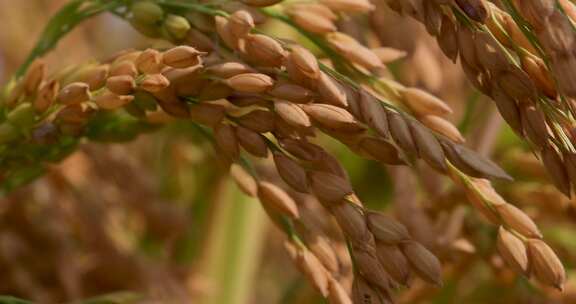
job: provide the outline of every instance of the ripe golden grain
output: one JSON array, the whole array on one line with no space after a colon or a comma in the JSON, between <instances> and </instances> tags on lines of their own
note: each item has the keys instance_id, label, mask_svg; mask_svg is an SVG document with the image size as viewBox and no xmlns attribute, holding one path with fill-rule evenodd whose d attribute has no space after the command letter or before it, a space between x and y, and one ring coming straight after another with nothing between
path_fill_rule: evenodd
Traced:
<instances>
[{"instance_id":1,"label":"ripe golden grain","mask_svg":"<svg viewBox=\"0 0 576 304\"><path fill-rule=\"evenodd\" d=\"M274 100L274 109L277 114L287 123L291 126L298 128L306 128L311 126L311 122L310 119L304 110L299 106L290 102L282 100Z\"/></svg>"},{"instance_id":2,"label":"ripe golden grain","mask_svg":"<svg viewBox=\"0 0 576 304\"><path fill-rule=\"evenodd\" d=\"M246 73L242 74L239 74L225 80L226 84L236 91L248 93L261 93L266 91L273 86L274 82L270 77L264 74L254 73Z\"/></svg>"},{"instance_id":3,"label":"ripe golden grain","mask_svg":"<svg viewBox=\"0 0 576 304\"><path fill-rule=\"evenodd\" d=\"M310 51L302 47L293 47L288 57L288 61L293 64L296 69L305 76L312 79L317 79L320 75L320 71L317 59Z\"/></svg>"},{"instance_id":4,"label":"ripe golden grain","mask_svg":"<svg viewBox=\"0 0 576 304\"><path fill-rule=\"evenodd\" d=\"M106 83L106 87L112 92L119 95L127 95L131 93L136 88L136 84L134 80L131 76L125 75L118 76L114 76L107 79Z\"/></svg>"},{"instance_id":5,"label":"ripe golden grain","mask_svg":"<svg viewBox=\"0 0 576 304\"><path fill-rule=\"evenodd\" d=\"M249 153L257 157L261 157L263 158L268 156L268 147L263 137L259 134L251 130L241 126L236 126L236 135L239 143L241 147Z\"/></svg>"},{"instance_id":6,"label":"ripe golden grain","mask_svg":"<svg viewBox=\"0 0 576 304\"><path fill-rule=\"evenodd\" d=\"M321 201L331 203L342 202L345 197L353 193L350 183L345 179L335 174L324 172L312 171L314 172L309 172L309 180L311 189L317 198Z\"/></svg>"},{"instance_id":7,"label":"ripe golden grain","mask_svg":"<svg viewBox=\"0 0 576 304\"><path fill-rule=\"evenodd\" d=\"M94 102L100 109L107 110L114 110L124 106L128 104L134 100L134 97L129 95L119 95L110 92L106 92L94 98Z\"/></svg>"},{"instance_id":8,"label":"ripe golden grain","mask_svg":"<svg viewBox=\"0 0 576 304\"><path fill-rule=\"evenodd\" d=\"M345 107L348 105L346 92L342 88L337 82L325 73L321 72L320 77L318 81L318 92L322 99L322 101L339 107Z\"/></svg>"},{"instance_id":9,"label":"ripe golden grain","mask_svg":"<svg viewBox=\"0 0 576 304\"><path fill-rule=\"evenodd\" d=\"M442 100L434 96L427 92L417 88L407 88L402 91L403 99L410 108L414 111L420 115L437 115L442 116L447 115L452 113L451 108L446 105Z\"/></svg>"},{"instance_id":10,"label":"ripe golden grain","mask_svg":"<svg viewBox=\"0 0 576 304\"><path fill-rule=\"evenodd\" d=\"M295 201L283 190L277 186L271 183L267 182L259 182L258 187L257 194L259 199L262 203L290 218L295 219L299 217L299 213L298 208Z\"/></svg>"},{"instance_id":11,"label":"ripe golden grain","mask_svg":"<svg viewBox=\"0 0 576 304\"><path fill-rule=\"evenodd\" d=\"M84 83L76 82L77 83L72 83L64 87L60 92L57 98L60 103L65 105L69 105L78 104L90 100L90 93L88 85Z\"/></svg>"},{"instance_id":12,"label":"ripe golden grain","mask_svg":"<svg viewBox=\"0 0 576 304\"><path fill-rule=\"evenodd\" d=\"M214 128L214 138L218 147L220 148L221 152L231 160L236 160L239 156L239 145L238 140L236 137L234 127L227 124L221 123Z\"/></svg>"},{"instance_id":13,"label":"ripe golden grain","mask_svg":"<svg viewBox=\"0 0 576 304\"><path fill-rule=\"evenodd\" d=\"M532 239L527 242L528 253L530 262L530 270L538 280L545 284L554 286L562 292L566 278L565 270L561 262L552 249L545 243L541 240L536 239Z\"/></svg>"},{"instance_id":14,"label":"ripe golden grain","mask_svg":"<svg viewBox=\"0 0 576 304\"><path fill-rule=\"evenodd\" d=\"M287 83L277 83L268 93L272 96L281 99L287 100L296 103L306 103L310 102L315 95L314 92L303 87L295 84Z\"/></svg>"},{"instance_id":15,"label":"ripe golden grain","mask_svg":"<svg viewBox=\"0 0 576 304\"><path fill-rule=\"evenodd\" d=\"M366 214L367 223L370 230L374 235L378 242L389 245L395 245L403 241L411 239L410 235L407 229L403 225L391 218L381 213L371 211Z\"/></svg>"},{"instance_id":16,"label":"ripe golden grain","mask_svg":"<svg viewBox=\"0 0 576 304\"><path fill-rule=\"evenodd\" d=\"M155 74L160 73L163 67L162 61L163 57L161 53L154 49L147 49L141 53L136 59L134 63L135 63L136 67L141 73L148 74Z\"/></svg>"},{"instance_id":17,"label":"ripe golden grain","mask_svg":"<svg viewBox=\"0 0 576 304\"><path fill-rule=\"evenodd\" d=\"M442 285L442 280L441 276L442 270L441 265L437 258L427 249L419 243L412 241L408 241L401 243L400 248L410 263L410 264L416 273L425 280L433 284L440 286Z\"/></svg>"},{"instance_id":18,"label":"ripe golden grain","mask_svg":"<svg viewBox=\"0 0 576 304\"><path fill-rule=\"evenodd\" d=\"M507 264L514 270L519 273L524 274L528 274L528 261L527 250L524 242L509 231L501 226L498 231L497 248L500 254Z\"/></svg>"}]
</instances>

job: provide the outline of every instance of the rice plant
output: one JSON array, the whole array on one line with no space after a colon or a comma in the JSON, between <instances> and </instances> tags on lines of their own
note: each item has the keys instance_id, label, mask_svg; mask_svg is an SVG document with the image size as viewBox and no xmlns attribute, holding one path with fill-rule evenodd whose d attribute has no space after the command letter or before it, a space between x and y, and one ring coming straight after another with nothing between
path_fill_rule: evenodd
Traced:
<instances>
[{"instance_id":1,"label":"rice plant","mask_svg":"<svg viewBox=\"0 0 576 304\"><path fill-rule=\"evenodd\" d=\"M60 1L26 0L21 4L0 2L0 17L7 24L0 39L5 81L0 92L0 188L1 194L0 267L5 273L0 303L385 303L574 303L576 284L567 278L574 256L572 193L576 191L576 76L576 5L570 0L316 0L310 1L288 0L82 0ZM39 18L37 41L24 34L26 3ZM42 21L48 9L52 17Z\"/></svg>"}]
</instances>

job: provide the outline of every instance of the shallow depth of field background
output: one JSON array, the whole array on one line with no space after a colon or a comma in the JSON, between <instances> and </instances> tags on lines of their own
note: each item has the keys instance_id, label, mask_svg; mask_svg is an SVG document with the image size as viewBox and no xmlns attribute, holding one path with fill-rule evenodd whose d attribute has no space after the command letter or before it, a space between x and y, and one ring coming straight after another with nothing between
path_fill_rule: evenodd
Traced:
<instances>
[{"instance_id":1,"label":"shallow depth of field background","mask_svg":"<svg viewBox=\"0 0 576 304\"><path fill-rule=\"evenodd\" d=\"M126 144L87 144L61 164L53 166L48 175L0 200L0 294L31 300L35 303L56 303L96 297L118 303L161 302L165 299L179 303L221 304L262 303L319 303L323 301L296 270L282 246L283 235L273 227L257 202L242 195L220 166L210 144L187 125L175 124ZM515 177L515 183L497 183L496 187L509 201L521 207L538 223L550 244L563 260L569 279L564 293L534 286L505 267L495 251L495 229L468 206L464 196L451 182L424 166L415 171L408 169L388 169L357 157L335 142L325 141L349 171L358 194L369 207L393 214L407 225L417 240L433 249L444 265L445 286L437 290L414 279L411 289L401 291L399 303L576 303L576 281L572 275L576 258L576 216L575 201L569 201L551 186L540 163L529 150L502 122L492 103L471 89L458 65L452 64L439 51L436 44L417 23L380 9L371 22L389 46L407 50L408 56L392 66L391 70L403 83L421 87L443 98L455 109L454 121L465 135L469 146L492 158ZM157 45L155 41L145 39L120 20L109 14L91 20L74 31L47 58L50 68L60 68L108 56L121 49ZM0 83L5 83L30 50L49 16L66 0L0 0ZM291 37L292 33L278 24L270 23L265 28Z\"/></svg>"}]
</instances>

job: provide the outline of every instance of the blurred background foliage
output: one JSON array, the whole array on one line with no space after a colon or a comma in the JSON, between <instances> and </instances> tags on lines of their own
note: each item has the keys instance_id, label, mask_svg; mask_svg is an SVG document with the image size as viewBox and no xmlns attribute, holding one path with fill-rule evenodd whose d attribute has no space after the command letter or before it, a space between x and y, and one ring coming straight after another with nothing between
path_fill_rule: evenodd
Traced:
<instances>
[{"instance_id":1,"label":"blurred background foliage","mask_svg":"<svg viewBox=\"0 0 576 304\"><path fill-rule=\"evenodd\" d=\"M79 150L60 164L52 166L45 176L0 199L0 294L11 295L0 298L0 303L188 303L213 304L278 303L320 303L324 302L293 267L282 245L284 236L270 224L258 203L242 195L228 177L215 155L211 145L193 125L177 123L138 138L127 144L105 143L83 144ZM496 160L515 178L515 182L497 183L498 190L511 202L520 206L536 220L568 269L569 279L564 293L535 287L506 268L494 249L495 228L488 225L468 207L463 193L451 183L425 166L417 167L418 175L409 169L385 168L359 158L337 143L326 139L325 143L349 171L356 190L368 207L393 214L408 226L416 239L434 249L445 265L445 286L439 290L415 281L411 287L400 292L399 303L576 303L576 283L571 275L576 261L575 213L574 202L564 197L551 185L539 161L502 121L492 103L471 89L459 67L444 57L420 25L381 8L367 21L379 37L366 37L367 43L378 38L387 46L405 50L408 56L390 67L390 72L404 83L424 88L445 99L455 111L454 121L466 136L467 145ZM114 16L106 14L85 22L61 42L46 58L50 67L64 67L97 58L105 58L119 49L147 47L159 43L144 38ZM23 61L50 17L66 0L0 0L0 83L5 83ZM285 26L271 22L265 29L289 38L298 39Z\"/></svg>"}]
</instances>

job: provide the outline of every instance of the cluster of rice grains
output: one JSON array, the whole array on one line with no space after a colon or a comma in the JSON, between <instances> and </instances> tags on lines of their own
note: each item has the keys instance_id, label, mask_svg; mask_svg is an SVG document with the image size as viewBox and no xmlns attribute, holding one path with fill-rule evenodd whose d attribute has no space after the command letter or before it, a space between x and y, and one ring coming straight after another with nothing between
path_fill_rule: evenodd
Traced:
<instances>
[{"instance_id":1,"label":"cluster of rice grains","mask_svg":"<svg viewBox=\"0 0 576 304\"><path fill-rule=\"evenodd\" d=\"M34 62L23 77L7 86L2 99L2 121L0 131L2 178L6 184L16 184L30 175L24 168L59 159L68 154L81 135L93 139L124 139L175 119L188 119L211 130L219 156L229 166L233 177L248 195L258 197L268 214L288 236L286 248L299 268L322 295L334 303L391 303L393 289L408 282L413 273L431 284L442 285L440 263L430 251L413 239L403 225L377 212L365 209L352 188L348 175L335 157L311 140L321 133L338 140L360 156L389 165L407 165L420 158L439 172L449 176L462 185L474 206L492 222L499 226L498 248L503 258L519 273L532 275L545 284L561 288L566 276L562 265L531 219L519 209L505 202L490 185L489 178L510 178L498 166L462 145L463 139L458 130L444 118L452 111L444 102L422 90L406 87L389 78L381 78L386 72L385 63L399 57L393 49L371 50L352 37L338 31L336 20L345 14L370 12L375 7L366 0L332 0L286 5L286 16L256 8L276 4L278 0L246 0L224 4L218 11L211 6L181 5L187 12L181 15L152 1L136 1L126 15L136 29L149 36L168 40L180 46L164 50L126 51L105 62L72 68L47 78L42 60ZM550 79L559 78L566 64L551 70L554 76L547 76L544 61L529 51L517 48L520 58L512 58L486 30L494 28L502 29L499 36L509 38L492 16L507 16L504 12L475 1L456 1L454 9L465 12L458 20L441 8L452 1L388 1L392 7L423 20L451 59L460 54L466 70L481 90L494 98L508 122L541 149L544 161L561 190L570 193L569 163L573 155L565 116L572 90L571 83L557 83L558 89ZM355 274L351 288L341 280L343 262L321 230L315 228L315 214L304 208L303 201L312 202L332 214L346 238ZM310 37L334 60L321 63L307 48L260 33L255 28L267 15L283 18ZM544 51L558 57L550 62L571 61L573 54L560 51L568 38L559 31L539 33ZM282 181L262 177L247 166L245 154L257 158L271 158ZM91 122L109 117L129 118L130 127L98 128ZM543 22L565 17L554 10ZM407 111L402 111L385 102L391 100Z\"/></svg>"},{"instance_id":2,"label":"cluster of rice grains","mask_svg":"<svg viewBox=\"0 0 576 304\"><path fill-rule=\"evenodd\" d=\"M576 95L576 80L570 73L576 66L574 50L576 36L573 28L574 4L568 1L541 0L519 1L505 0L499 7L491 2L480 0L442 1L402 1L388 0L387 4L397 12L409 15L423 23L430 34L434 35L445 54L454 61L459 57L463 69L476 88L494 100L502 116L518 135L527 138L541 156L552 180L558 189L569 197L576 177L575 170L574 103Z\"/></svg>"}]
</instances>

